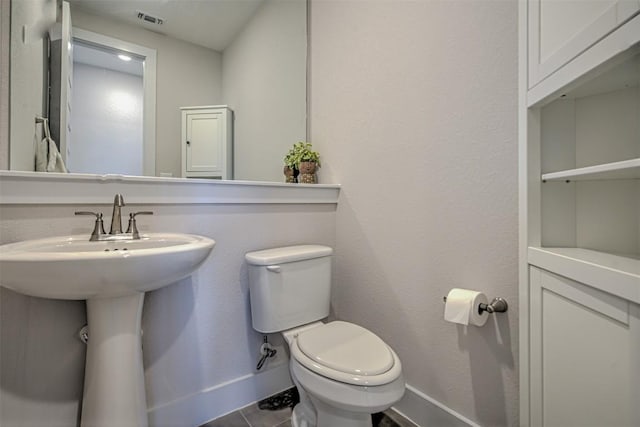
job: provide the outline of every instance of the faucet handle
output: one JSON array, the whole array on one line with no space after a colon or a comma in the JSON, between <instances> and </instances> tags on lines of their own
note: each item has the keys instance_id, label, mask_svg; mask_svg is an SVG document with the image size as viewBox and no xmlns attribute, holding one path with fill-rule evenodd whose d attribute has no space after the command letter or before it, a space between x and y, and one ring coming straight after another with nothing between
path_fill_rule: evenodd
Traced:
<instances>
[{"instance_id":1,"label":"faucet handle","mask_svg":"<svg viewBox=\"0 0 640 427\"><path fill-rule=\"evenodd\" d=\"M103 220L103 214L99 212L98 213L94 212L86 211L76 211L74 215L91 215L97 217L94 225L94 229L90 237L90 241L95 241L99 240L102 235L106 234L104 229Z\"/></svg>"},{"instance_id":2,"label":"faucet handle","mask_svg":"<svg viewBox=\"0 0 640 427\"><path fill-rule=\"evenodd\" d=\"M131 233L133 239L138 239L140 238L138 229L137 228L136 221L135 217L138 215L153 215L153 211L139 211L141 212L131 213L129 214L129 218L128 227L126 233Z\"/></svg>"}]
</instances>

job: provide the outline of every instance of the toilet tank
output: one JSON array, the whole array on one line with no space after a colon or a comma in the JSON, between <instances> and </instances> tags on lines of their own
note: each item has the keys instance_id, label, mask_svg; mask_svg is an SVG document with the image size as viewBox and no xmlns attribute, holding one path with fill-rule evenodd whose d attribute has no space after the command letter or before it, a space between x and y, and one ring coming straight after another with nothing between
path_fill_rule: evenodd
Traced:
<instances>
[{"instance_id":1,"label":"toilet tank","mask_svg":"<svg viewBox=\"0 0 640 427\"><path fill-rule=\"evenodd\" d=\"M250 252L245 255L249 272L249 287L253 329L263 333L269 333L282 331L327 317L329 313L331 278L331 262L332 248L319 245L300 245Z\"/></svg>"}]
</instances>

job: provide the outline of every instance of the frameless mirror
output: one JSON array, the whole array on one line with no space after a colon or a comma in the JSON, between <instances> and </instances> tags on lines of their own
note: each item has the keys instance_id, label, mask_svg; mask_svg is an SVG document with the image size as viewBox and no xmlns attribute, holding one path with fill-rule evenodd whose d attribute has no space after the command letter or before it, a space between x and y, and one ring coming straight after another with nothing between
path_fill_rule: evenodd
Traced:
<instances>
[{"instance_id":1,"label":"frameless mirror","mask_svg":"<svg viewBox=\"0 0 640 427\"><path fill-rule=\"evenodd\" d=\"M51 0L14 1L11 12L10 170L33 170L35 147L43 135L42 125L34 122L35 116L52 117L52 129L59 125L57 141L70 172L136 174L181 177L184 139L180 107L226 105L234 112L233 131L233 167L235 180L282 181L282 158L292 143L306 139L306 127L307 0L167 0L160 2L112 0L69 0L71 44L56 46L56 40L64 40L63 2ZM67 77L59 77L48 65L58 49L70 50ZM66 82L70 87L68 100L55 98L55 85L63 87ZM139 70L130 70L117 55L127 55ZM150 66L155 64L155 84L150 84ZM146 52L155 52L153 62Z\"/></svg>"}]
</instances>

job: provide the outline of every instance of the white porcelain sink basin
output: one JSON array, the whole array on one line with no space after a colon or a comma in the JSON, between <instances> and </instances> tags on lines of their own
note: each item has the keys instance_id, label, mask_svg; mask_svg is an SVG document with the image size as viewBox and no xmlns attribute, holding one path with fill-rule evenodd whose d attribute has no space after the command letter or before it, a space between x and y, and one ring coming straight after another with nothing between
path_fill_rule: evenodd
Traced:
<instances>
[{"instance_id":1,"label":"white porcelain sink basin","mask_svg":"<svg viewBox=\"0 0 640 427\"><path fill-rule=\"evenodd\" d=\"M87 299L97 297L113 297L153 290L170 284L191 274L206 259L216 242L203 236L168 233L152 233L141 236L141 240L88 241L88 235L67 236L32 240L0 246L0 284L17 292L32 296L59 299Z\"/></svg>"},{"instance_id":2,"label":"white porcelain sink basin","mask_svg":"<svg viewBox=\"0 0 640 427\"><path fill-rule=\"evenodd\" d=\"M89 241L87 235L38 239L0 246L0 285L30 296L59 299L87 299L88 340L81 422L81 427L144 427L148 425L141 338L141 319L145 292L169 285L189 275L203 263L215 245L214 240L196 235L164 233L152 233L141 236L140 240Z\"/></svg>"}]
</instances>

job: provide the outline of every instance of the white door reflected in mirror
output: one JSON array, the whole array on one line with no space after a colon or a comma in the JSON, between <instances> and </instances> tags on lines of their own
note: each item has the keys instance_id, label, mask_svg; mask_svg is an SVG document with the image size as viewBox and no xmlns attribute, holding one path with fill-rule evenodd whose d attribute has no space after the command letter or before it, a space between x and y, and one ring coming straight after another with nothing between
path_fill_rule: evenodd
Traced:
<instances>
[{"instance_id":1,"label":"white door reflected in mirror","mask_svg":"<svg viewBox=\"0 0 640 427\"><path fill-rule=\"evenodd\" d=\"M107 49L76 40L73 49L73 74L71 122L72 134L66 164L69 171L77 173L144 175L143 164L143 80L144 60L137 56Z\"/></svg>"}]
</instances>

